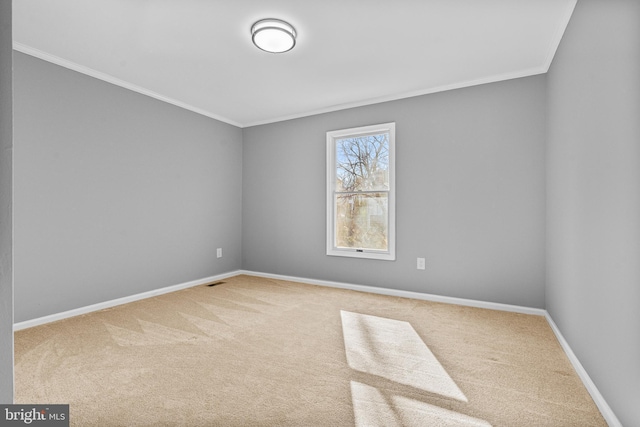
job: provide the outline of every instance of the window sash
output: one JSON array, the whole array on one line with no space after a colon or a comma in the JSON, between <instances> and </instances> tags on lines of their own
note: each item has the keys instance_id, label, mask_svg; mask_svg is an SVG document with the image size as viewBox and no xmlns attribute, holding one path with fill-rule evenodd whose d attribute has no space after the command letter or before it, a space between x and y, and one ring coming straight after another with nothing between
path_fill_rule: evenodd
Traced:
<instances>
[{"instance_id":1,"label":"window sash","mask_svg":"<svg viewBox=\"0 0 640 427\"><path fill-rule=\"evenodd\" d=\"M364 192L334 193L334 201L336 214L335 219L334 248L346 250L350 249L358 251L388 252L388 229L389 225L388 221L389 195L388 191L374 192Z\"/></svg>"}]
</instances>

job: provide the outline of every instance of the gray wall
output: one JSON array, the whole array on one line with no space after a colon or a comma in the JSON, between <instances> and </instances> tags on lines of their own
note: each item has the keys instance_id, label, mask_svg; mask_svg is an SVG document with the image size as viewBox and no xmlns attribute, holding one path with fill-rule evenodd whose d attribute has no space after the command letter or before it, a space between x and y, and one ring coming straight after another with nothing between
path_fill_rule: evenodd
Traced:
<instances>
[{"instance_id":1,"label":"gray wall","mask_svg":"<svg viewBox=\"0 0 640 427\"><path fill-rule=\"evenodd\" d=\"M40 60L16 52L14 80L14 216L15 322L21 321L235 270L241 267L241 218L242 134L240 129ZM216 260L216 247L223 247L224 257Z\"/></svg>"},{"instance_id":2,"label":"gray wall","mask_svg":"<svg viewBox=\"0 0 640 427\"><path fill-rule=\"evenodd\" d=\"M531 77L435 94L243 129L243 268L255 271L353 283L535 307L544 307L545 185L545 76ZM325 139L326 131L396 121L397 159L397 261L383 261L325 256ZM416 269L416 257L426 257L427 269L423 272Z\"/></svg>"},{"instance_id":3,"label":"gray wall","mask_svg":"<svg viewBox=\"0 0 640 427\"><path fill-rule=\"evenodd\" d=\"M13 291L12 268L12 37L11 0L0 0L0 403L13 403Z\"/></svg>"},{"instance_id":4,"label":"gray wall","mask_svg":"<svg viewBox=\"0 0 640 427\"><path fill-rule=\"evenodd\" d=\"M640 1L596 1L580 0L577 5L548 75L548 270L546 290L546 307L577 356L604 397L625 426L638 425L640 418L640 276Z\"/></svg>"}]
</instances>

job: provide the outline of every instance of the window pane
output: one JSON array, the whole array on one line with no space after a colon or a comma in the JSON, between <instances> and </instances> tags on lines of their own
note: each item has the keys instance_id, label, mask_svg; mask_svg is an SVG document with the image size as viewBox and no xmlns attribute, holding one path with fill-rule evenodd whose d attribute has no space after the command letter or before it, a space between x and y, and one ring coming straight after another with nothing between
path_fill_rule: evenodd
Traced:
<instances>
[{"instance_id":1,"label":"window pane","mask_svg":"<svg viewBox=\"0 0 640 427\"><path fill-rule=\"evenodd\" d=\"M341 248L371 249L388 251L388 193L372 193L364 194L350 193L348 194L336 194L336 247Z\"/></svg>"},{"instance_id":2,"label":"window pane","mask_svg":"<svg viewBox=\"0 0 640 427\"><path fill-rule=\"evenodd\" d=\"M383 133L340 139L336 139L336 191L384 191L389 190L389 133Z\"/></svg>"}]
</instances>

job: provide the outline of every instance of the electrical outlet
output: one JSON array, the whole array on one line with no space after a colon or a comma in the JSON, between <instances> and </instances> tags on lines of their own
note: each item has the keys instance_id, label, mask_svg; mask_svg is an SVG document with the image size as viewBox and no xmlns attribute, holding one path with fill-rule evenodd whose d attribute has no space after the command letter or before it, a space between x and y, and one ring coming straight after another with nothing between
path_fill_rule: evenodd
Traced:
<instances>
[{"instance_id":1,"label":"electrical outlet","mask_svg":"<svg viewBox=\"0 0 640 427\"><path fill-rule=\"evenodd\" d=\"M417 258L417 269L420 270L425 270L425 258Z\"/></svg>"},{"instance_id":2,"label":"electrical outlet","mask_svg":"<svg viewBox=\"0 0 640 427\"><path fill-rule=\"evenodd\" d=\"M217 258L222 258L222 248L217 248Z\"/></svg>"}]
</instances>

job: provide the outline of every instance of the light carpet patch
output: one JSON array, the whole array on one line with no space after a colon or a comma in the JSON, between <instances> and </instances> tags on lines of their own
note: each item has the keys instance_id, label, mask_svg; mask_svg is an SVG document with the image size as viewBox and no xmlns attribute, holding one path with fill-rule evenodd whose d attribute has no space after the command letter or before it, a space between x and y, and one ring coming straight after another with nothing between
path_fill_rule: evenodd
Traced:
<instances>
[{"instance_id":1,"label":"light carpet patch","mask_svg":"<svg viewBox=\"0 0 640 427\"><path fill-rule=\"evenodd\" d=\"M343 331L346 355L349 366L356 370L373 375L379 376L398 383L414 387L418 389L465 402L469 401L413 328L408 322L345 311L341 311Z\"/></svg>"},{"instance_id":2,"label":"light carpet patch","mask_svg":"<svg viewBox=\"0 0 640 427\"><path fill-rule=\"evenodd\" d=\"M492 427L488 422L457 412L449 410L417 400L393 394L387 394L383 390L354 381L351 381L351 389L356 427L422 427L426 426L433 427Z\"/></svg>"}]
</instances>

